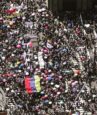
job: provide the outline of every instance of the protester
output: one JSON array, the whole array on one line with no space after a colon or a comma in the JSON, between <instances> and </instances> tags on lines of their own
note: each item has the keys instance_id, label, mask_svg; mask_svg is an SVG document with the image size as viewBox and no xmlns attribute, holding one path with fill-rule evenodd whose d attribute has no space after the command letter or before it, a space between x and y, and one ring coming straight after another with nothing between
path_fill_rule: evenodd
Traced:
<instances>
[{"instance_id":1,"label":"protester","mask_svg":"<svg viewBox=\"0 0 97 115\"><path fill-rule=\"evenodd\" d=\"M96 37L96 30L95 32L96 26L92 22L92 20L90 20L91 23L86 23L85 26L77 20L70 20L69 17L65 17L65 20L62 22L57 18L53 16L52 12L47 9L46 2L45 0L41 0L37 1L33 0L26 4L26 1L21 1L21 3L18 3L15 1L6 2L6 3L2 5L2 15L0 15L0 75L0 85L5 92L7 97L14 100L17 106L22 108L22 112L35 114L36 115L51 115L49 114L56 115L74 115L72 114L79 115L82 113L85 115L85 112L90 112L91 115L96 114L97 104L97 90L90 88L91 79L90 72L92 76L93 70L92 63L90 63L93 57L93 51L92 53L94 42L94 34ZM91 54L88 54L90 50ZM8 106L6 104L6 109Z\"/></svg>"}]
</instances>

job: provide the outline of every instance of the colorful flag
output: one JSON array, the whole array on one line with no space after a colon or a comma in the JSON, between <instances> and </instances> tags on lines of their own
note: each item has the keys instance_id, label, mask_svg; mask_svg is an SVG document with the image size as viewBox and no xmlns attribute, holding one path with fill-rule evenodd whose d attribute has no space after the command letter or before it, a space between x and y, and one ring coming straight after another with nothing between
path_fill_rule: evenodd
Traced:
<instances>
[{"instance_id":1,"label":"colorful flag","mask_svg":"<svg viewBox=\"0 0 97 115\"><path fill-rule=\"evenodd\" d=\"M25 81L25 88L28 93L32 93L32 90L30 84L30 78L27 78L26 76Z\"/></svg>"},{"instance_id":2,"label":"colorful flag","mask_svg":"<svg viewBox=\"0 0 97 115\"><path fill-rule=\"evenodd\" d=\"M40 81L40 77L37 75L36 74L33 78L27 77L25 79L25 88L28 93L40 92L41 90Z\"/></svg>"},{"instance_id":3,"label":"colorful flag","mask_svg":"<svg viewBox=\"0 0 97 115\"><path fill-rule=\"evenodd\" d=\"M36 91L39 92L41 91L40 81L40 77L37 75L34 76L35 81Z\"/></svg>"}]
</instances>

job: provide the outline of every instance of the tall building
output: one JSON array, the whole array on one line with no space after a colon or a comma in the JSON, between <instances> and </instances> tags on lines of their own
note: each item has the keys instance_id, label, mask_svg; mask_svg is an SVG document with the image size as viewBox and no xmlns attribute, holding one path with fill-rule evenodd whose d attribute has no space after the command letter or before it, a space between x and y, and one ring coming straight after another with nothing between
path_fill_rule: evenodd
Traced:
<instances>
[{"instance_id":1,"label":"tall building","mask_svg":"<svg viewBox=\"0 0 97 115\"><path fill-rule=\"evenodd\" d=\"M66 11L66 10L69 11L85 11L90 10L97 4L97 0L48 0L48 5L49 9L53 11L55 14Z\"/></svg>"}]
</instances>

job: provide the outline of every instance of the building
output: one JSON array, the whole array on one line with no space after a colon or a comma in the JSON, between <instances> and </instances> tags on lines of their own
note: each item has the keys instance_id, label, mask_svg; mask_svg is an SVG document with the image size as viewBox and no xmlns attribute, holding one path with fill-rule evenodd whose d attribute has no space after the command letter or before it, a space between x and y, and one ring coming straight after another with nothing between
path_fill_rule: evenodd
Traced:
<instances>
[{"instance_id":1,"label":"building","mask_svg":"<svg viewBox=\"0 0 97 115\"><path fill-rule=\"evenodd\" d=\"M95 7L97 7L97 0L48 0L48 7L52 12L53 10L54 14L57 14L61 12L61 13L67 10L68 11L85 11L93 9Z\"/></svg>"}]
</instances>

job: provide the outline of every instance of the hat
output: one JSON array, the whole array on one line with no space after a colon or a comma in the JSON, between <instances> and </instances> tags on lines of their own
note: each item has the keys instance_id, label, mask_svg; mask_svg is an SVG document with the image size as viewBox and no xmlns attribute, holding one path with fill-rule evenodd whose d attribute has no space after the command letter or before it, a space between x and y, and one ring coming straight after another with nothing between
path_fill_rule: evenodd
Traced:
<instances>
[{"instance_id":1,"label":"hat","mask_svg":"<svg viewBox=\"0 0 97 115\"><path fill-rule=\"evenodd\" d=\"M68 62L63 62L63 65L66 65L67 63Z\"/></svg>"},{"instance_id":2,"label":"hat","mask_svg":"<svg viewBox=\"0 0 97 115\"><path fill-rule=\"evenodd\" d=\"M51 81L51 85L54 85L53 81L52 83Z\"/></svg>"},{"instance_id":3,"label":"hat","mask_svg":"<svg viewBox=\"0 0 97 115\"><path fill-rule=\"evenodd\" d=\"M30 14L33 16L35 16L35 13Z\"/></svg>"},{"instance_id":4,"label":"hat","mask_svg":"<svg viewBox=\"0 0 97 115\"><path fill-rule=\"evenodd\" d=\"M24 20L27 18L24 16L21 18Z\"/></svg>"},{"instance_id":5,"label":"hat","mask_svg":"<svg viewBox=\"0 0 97 115\"><path fill-rule=\"evenodd\" d=\"M43 79L42 75L40 78Z\"/></svg>"},{"instance_id":6,"label":"hat","mask_svg":"<svg viewBox=\"0 0 97 115\"><path fill-rule=\"evenodd\" d=\"M92 97L96 97L96 95L92 95Z\"/></svg>"},{"instance_id":7,"label":"hat","mask_svg":"<svg viewBox=\"0 0 97 115\"><path fill-rule=\"evenodd\" d=\"M14 90L11 90L12 93L14 93Z\"/></svg>"},{"instance_id":8,"label":"hat","mask_svg":"<svg viewBox=\"0 0 97 115\"><path fill-rule=\"evenodd\" d=\"M20 37L19 39L22 40L24 38Z\"/></svg>"},{"instance_id":9,"label":"hat","mask_svg":"<svg viewBox=\"0 0 97 115\"><path fill-rule=\"evenodd\" d=\"M57 92L57 95L60 95L61 93L62 92Z\"/></svg>"},{"instance_id":10,"label":"hat","mask_svg":"<svg viewBox=\"0 0 97 115\"><path fill-rule=\"evenodd\" d=\"M3 55L2 60L5 60L5 57Z\"/></svg>"},{"instance_id":11,"label":"hat","mask_svg":"<svg viewBox=\"0 0 97 115\"><path fill-rule=\"evenodd\" d=\"M17 94L19 95L21 93L18 92Z\"/></svg>"},{"instance_id":12,"label":"hat","mask_svg":"<svg viewBox=\"0 0 97 115\"><path fill-rule=\"evenodd\" d=\"M7 50L5 49L3 49L3 52Z\"/></svg>"},{"instance_id":13,"label":"hat","mask_svg":"<svg viewBox=\"0 0 97 115\"><path fill-rule=\"evenodd\" d=\"M48 72L50 73L51 71L49 68Z\"/></svg>"},{"instance_id":14,"label":"hat","mask_svg":"<svg viewBox=\"0 0 97 115\"><path fill-rule=\"evenodd\" d=\"M38 57L36 56L33 57L36 59L38 59Z\"/></svg>"},{"instance_id":15,"label":"hat","mask_svg":"<svg viewBox=\"0 0 97 115\"><path fill-rule=\"evenodd\" d=\"M43 102L47 103L50 101L46 100Z\"/></svg>"},{"instance_id":16,"label":"hat","mask_svg":"<svg viewBox=\"0 0 97 115\"><path fill-rule=\"evenodd\" d=\"M28 65L27 69L30 70L30 67Z\"/></svg>"},{"instance_id":17,"label":"hat","mask_svg":"<svg viewBox=\"0 0 97 115\"><path fill-rule=\"evenodd\" d=\"M44 82L42 80L41 85L44 85Z\"/></svg>"},{"instance_id":18,"label":"hat","mask_svg":"<svg viewBox=\"0 0 97 115\"><path fill-rule=\"evenodd\" d=\"M70 110L65 110L66 112L70 112Z\"/></svg>"},{"instance_id":19,"label":"hat","mask_svg":"<svg viewBox=\"0 0 97 115\"><path fill-rule=\"evenodd\" d=\"M51 74L52 78L55 74L53 73Z\"/></svg>"},{"instance_id":20,"label":"hat","mask_svg":"<svg viewBox=\"0 0 97 115\"><path fill-rule=\"evenodd\" d=\"M43 96L45 94L43 90L41 93Z\"/></svg>"},{"instance_id":21,"label":"hat","mask_svg":"<svg viewBox=\"0 0 97 115\"><path fill-rule=\"evenodd\" d=\"M82 90L81 92L84 93L86 91Z\"/></svg>"},{"instance_id":22,"label":"hat","mask_svg":"<svg viewBox=\"0 0 97 115\"><path fill-rule=\"evenodd\" d=\"M54 90L56 90L55 86L53 89Z\"/></svg>"},{"instance_id":23,"label":"hat","mask_svg":"<svg viewBox=\"0 0 97 115\"><path fill-rule=\"evenodd\" d=\"M25 75L29 75L29 72L26 72Z\"/></svg>"},{"instance_id":24,"label":"hat","mask_svg":"<svg viewBox=\"0 0 97 115\"><path fill-rule=\"evenodd\" d=\"M59 76L60 80L62 77L63 76Z\"/></svg>"},{"instance_id":25,"label":"hat","mask_svg":"<svg viewBox=\"0 0 97 115\"><path fill-rule=\"evenodd\" d=\"M47 56L44 56L45 59L47 59Z\"/></svg>"},{"instance_id":26,"label":"hat","mask_svg":"<svg viewBox=\"0 0 97 115\"><path fill-rule=\"evenodd\" d=\"M21 48L21 45L19 44L15 47L20 48Z\"/></svg>"},{"instance_id":27,"label":"hat","mask_svg":"<svg viewBox=\"0 0 97 115\"><path fill-rule=\"evenodd\" d=\"M16 74L12 75L15 77L16 77Z\"/></svg>"},{"instance_id":28,"label":"hat","mask_svg":"<svg viewBox=\"0 0 97 115\"><path fill-rule=\"evenodd\" d=\"M22 43L20 42L22 41L18 41L18 44Z\"/></svg>"},{"instance_id":29,"label":"hat","mask_svg":"<svg viewBox=\"0 0 97 115\"><path fill-rule=\"evenodd\" d=\"M50 15L46 14L46 18L47 17Z\"/></svg>"},{"instance_id":30,"label":"hat","mask_svg":"<svg viewBox=\"0 0 97 115\"><path fill-rule=\"evenodd\" d=\"M5 40L6 43L8 43L8 40Z\"/></svg>"},{"instance_id":31,"label":"hat","mask_svg":"<svg viewBox=\"0 0 97 115\"><path fill-rule=\"evenodd\" d=\"M59 85L55 85L56 89L57 88L61 87Z\"/></svg>"},{"instance_id":32,"label":"hat","mask_svg":"<svg viewBox=\"0 0 97 115\"><path fill-rule=\"evenodd\" d=\"M6 88L6 91L10 90L8 89L10 88Z\"/></svg>"},{"instance_id":33,"label":"hat","mask_svg":"<svg viewBox=\"0 0 97 115\"><path fill-rule=\"evenodd\" d=\"M17 71L20 73L23 71L19 70Z\"/></svg>"},{"instance_id":34,"label":"hat","mask_svg":"<svg viewBox=\"0 0 97 115\"><path fill-rule=\"evenodd\" d=\"M53 97L53 94L51 92L50 96Z\"/></svg>"},{"instance_id":35,"label":"hat","mask_svg":"<svg viewBox=\"0 0 97 115\"><path fill-rule=\"evenodd\" d=\"M49 105L53 104L52 103L52 101L49 101Z\"/></svg>"},{"instance_id":36,"label":"hat","mask_svg":"<svg viewBox=\"0 0 97 115\"><path fill-rule=\"evenodd\" d=\"M9 25L13 25L13 21L11 21L10 20Z\"/></svg>"},{"instance_id":37,"label":"hat","mask_svg":"<svg viewBox=\"0 0 97 115\"><path fill-rule=\"evenodd\" d=\"M16 17L19 19L20 19L20 16Z\"/></svg>"},{"instance_id":38,"label":"hat","mask_svg":"<svg viewBox=\"0 0 97 115\"><path fill-rule=\"evenodd\" d=\"M65 93L69 92L67 91L69 90L65 90Z\"/></svg>"},{"instance_id":39,"label":"hat","mask_svg":"<svg viewBox=\"0 0 97 115\"><path fill-rule=\"evenodd\" d=\"M36 65L38 65L38 62L35 62Z\"/></svg>"},{"instance_id":40,"label":"hat","mask_svg":"<svg viewBox=\"0 0 97 115\"><path fill-rule=\"evenodd\" d=\"M90 102L91 102L91 99L87 100Z\"/></svg>"},{"instance_id":41,"label":"hat","mask_svg":"<svg viewBox=\"0 0 97 115\"><path fill-rule=\"evenodd\" d=\"M64 104L63 100L59 100L61 101L59 102L60 104Z\"/></svg>"},{"instance_id":42,"label":"hat","mask_svg":"<svg viewBox=\"0 0 97 115\"><path fill-rule=\"evenodd\" d=\"M10 25L7 25L7 28L10 28Z\"/></svg>"},{"instance_id":43,"label":"hat","mask_svg":"<svg viewBox=\"0 0 97 115\"><path fill-rule=\"evenodd\" d=\"M49 96L47 95L43 96L46 98Z\"/></svg>"},{"instance_id":44,"label":"hat","mask_svg":"<svg viewBox=\"0 0 97 115\"><path fill-rule=\"evenodd\" d=\"M14 57L16 55L12 54L11 56Z\"/></svg>"},{"instance_id":45,"label":"hat","mask_svg":"<svg viewBox=\"0 0 97 115\"><path fill-rule=\"evenodd\" d=\"M3 20L2 16L1 18L0 16L0 21Z\"/></svg>"},{"instance_id":46,"label":"hat","mask_svg":"<svg viewBox=\"0 0 97 115\"><path fill-rule=\"evenodd\" d=\"M38 71L40 69L36 68L35 71Z\"/></svg>"}]
</instances>

